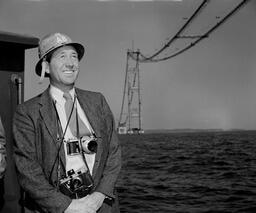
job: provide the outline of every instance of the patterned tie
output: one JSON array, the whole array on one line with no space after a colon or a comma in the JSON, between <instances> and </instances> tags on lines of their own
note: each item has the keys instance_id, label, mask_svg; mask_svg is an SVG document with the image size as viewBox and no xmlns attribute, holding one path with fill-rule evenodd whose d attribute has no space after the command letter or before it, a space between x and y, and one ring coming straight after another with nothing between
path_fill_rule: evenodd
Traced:
<instances>
[{"instance_id":1,"label":"patterned tie","mask_svg":"<svg viewBox=\"0 0 256 213\"><path fill-rule=\"evenodd\" d=\"M79 138L80 137L86 135L90 135L90 133L88 129L84 123L81 119L79 115L77 117L76 113L77 111L75 107L75 105L73 110L72 112L73 103L74 105L73 100L71 95L69 92L65 92L63 96L64 97L66 101L65 104L65 109L67 118L68 120L71 113L72 113L70 120L69 125L71 131L74 136ZM79 135L78 137L77 128L77 124L78 123L79 131ZM78 121L77 123L77 119L78 117Z\"/></svg>"}]
</instances>

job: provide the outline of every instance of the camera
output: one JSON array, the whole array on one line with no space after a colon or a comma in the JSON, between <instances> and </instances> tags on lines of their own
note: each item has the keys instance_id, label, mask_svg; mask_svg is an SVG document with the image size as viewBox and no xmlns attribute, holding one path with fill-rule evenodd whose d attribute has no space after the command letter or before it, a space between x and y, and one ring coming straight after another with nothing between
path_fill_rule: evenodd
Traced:
<instances>
[{"instance_id":1,"label":"camera","mask_svg":"<svg viewBox=\"0 0 256 213\"><path fill-rule=\"evenodd\" d=\"M90 193L93 187L93 180L88 170L86 171L82 171L74 172L73 168L72 170L67 171L67 176L64 176L61 180L60 178L59 191L68 196L72 199L76 199L84 197Z\"/></svg>"},{"instance_id":2,"label":"camera","mask_svg":"<svg viewBox=\"0 0 256 213\"><path fill-rule=\"evenodd\" d=\"M67 154L70 155L76 155L81 153L82 152L86 153L87 154L91 154L96 153L97 149L97 138L93 136L84 136L79 139L69 139L66 143Z\"/></svg>"}]
</instances>

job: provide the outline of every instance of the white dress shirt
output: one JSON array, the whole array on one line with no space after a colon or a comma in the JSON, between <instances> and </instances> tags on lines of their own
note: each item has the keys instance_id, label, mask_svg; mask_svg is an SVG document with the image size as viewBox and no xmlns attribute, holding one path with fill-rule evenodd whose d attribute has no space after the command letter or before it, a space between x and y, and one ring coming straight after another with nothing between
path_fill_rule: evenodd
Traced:
<instances>
[{"instance_id":1,"label":"white dress shirt","mask_svg":"<svg viewBox=\"0 0 256 213\"><path fill-rule=\"evenodd\" d=\"M65 110L65 99L63 96L64 92L63 92L59 89L56 87L51 85L50 88L50 93L55 103L58 114L63 132L64 133L67 123L67 118ZM68 171L72 169L75 171L83 170L86 168L83 159L81 155L67 155L66 142L64 142L64 147L66 159L66 171ZM92 134L93 132L92 128L85 114L80 105L78 100L76 99L75 107L74 110L77 110L79 116L90 132ZM93 167L95 159L95 154L84 154L85 158L91 174L92 174ZM66 141L69 139L73 139L77 137L74 137L69 127L68 127L66 132L64 136L64 140ZM68 92L71 94L73 101L74 99L75 92L74 88Z\"/></svg>"}]
</instances>

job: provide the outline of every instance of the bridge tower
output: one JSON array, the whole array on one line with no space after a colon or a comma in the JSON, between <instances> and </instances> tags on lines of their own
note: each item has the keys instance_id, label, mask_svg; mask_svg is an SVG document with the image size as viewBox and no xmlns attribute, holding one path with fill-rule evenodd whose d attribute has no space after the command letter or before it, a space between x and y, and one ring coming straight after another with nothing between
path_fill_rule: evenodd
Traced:
<instances>
[{"instance_id":1,"label":"bridge tower","mask_svg":"<svg viewBox=\"0 0 256 213\"><path fill-rule=\"evenodd\" d=\"M121 111L118 124L118 134L124 134L143 133L142 127L141 108L141 91L140 82L139 61L139 57L140 53L139 50L135 51L127 50L127 57L126 70L124 87L123 94L123 98L122 102Z\"/></svg>"}]
</instances>

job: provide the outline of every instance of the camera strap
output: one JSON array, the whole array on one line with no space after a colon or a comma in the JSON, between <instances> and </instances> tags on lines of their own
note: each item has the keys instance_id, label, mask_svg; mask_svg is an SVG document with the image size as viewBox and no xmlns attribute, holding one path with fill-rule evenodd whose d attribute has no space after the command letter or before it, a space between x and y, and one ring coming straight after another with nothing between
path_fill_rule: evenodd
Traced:
<instances>
[{"instance_id":1,"label":"camera strap","mask_svg":"<svg viewBox=\"0 0 256 213\"><path fill-rule=\"evenodd\" d=\"M51 177L53 173L54 167L57 161L57 190L59 190L59 186L60 172L60 151L64 142L65 135L69 124L70 122L71 116L74 109L74 107L76 100L76 95L75 97L72 106L71 112L68 118L67 123L63 131L61 125L59 114L56 107L56 101L57 100L53 101L53 105L56 113L57 119L57 131L58 129L57 135L57 139L60 139L60 144L58 148L56 157L53 164L50 174L50 178ZM59 136L62 135L61 137ZM62 131L60 131L61 129Z\"/></svg>"},{"instance_id":2,"label":"camera strap","mask_svg":"<svg viewBox=\"0 0 256 213\"><path fill-rule=\"evenodd\" d=\"M79 120L78 120L79 118L77 106L76 107L76 123L77 133L77 137L81 138L80 137L80 129ZM90 173L89 167L88 165L84 154L86 154L82 151L80 153L82 156L82 158L84 162L85 166L89 173ZM81 124L85 126L83 127L87 129L89 134L91 134L90 130L84 125L86 124ZM81 140L78 140L79 144L79 146L81 147L81 151L82 149L82 147Z\"/></svg>"}]
</instances>

